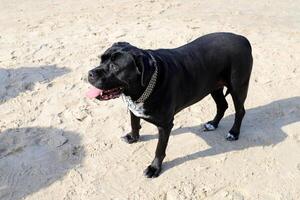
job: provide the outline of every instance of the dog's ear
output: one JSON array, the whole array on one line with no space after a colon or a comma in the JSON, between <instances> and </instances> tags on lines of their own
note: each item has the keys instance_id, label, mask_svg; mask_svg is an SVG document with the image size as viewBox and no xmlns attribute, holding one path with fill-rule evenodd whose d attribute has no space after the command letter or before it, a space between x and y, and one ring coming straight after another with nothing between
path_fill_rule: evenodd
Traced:
<instances>
[{"instance_id":1,"label":"dog's ear","mask_svg":"<svg viewBox=\"0 0 300 200\"><path fill-rule=\"evenodd\" d=\"M142 54L139 54L134 56L134 60L137 68L141 75L141 84L144 88L146 85L148 81L149 83L149 81L151 77L148 75L150 74L149 69L150 69L149 65L149 61L148 57Z\"/></svg>"},{"instance_id":2,"label":"dog's ear","mask_svg":"<svg viewBox=\"0 0 300 200\"><path fill-rule=\"evenodd\" d=\"M141 85L144 87L149 81L151 77L149 77L149 74L151 74L150 69L150 60L148 55L143 52L144 51L133 46L129 43L125 42L116 42L118 43L114 43L112 47L114 49L118 49L119 51L123 51L129 53L133 59L134 62L138 72L140 73L141 77Z\"/></svg>"}]
</instances>

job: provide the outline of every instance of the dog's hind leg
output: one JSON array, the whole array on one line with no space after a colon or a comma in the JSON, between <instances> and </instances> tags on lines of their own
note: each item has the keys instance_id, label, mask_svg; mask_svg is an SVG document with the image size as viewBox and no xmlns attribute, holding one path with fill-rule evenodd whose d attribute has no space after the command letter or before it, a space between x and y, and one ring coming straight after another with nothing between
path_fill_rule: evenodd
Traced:
<instances>
[{"instance_id":1,"label":"dog's hind leg","mask_svg":"<svg viewBox=\"0 0 300 200\"><path fill-rule=\"evenodd\" d=\"M228 104L223 93L223 87L212 92L211 95L214 100L216 104L217 110L217 112L213 120L212 120L208 122L204 125L204 129L207 131L211 131L216 129L217 128L220 121L223 117L225 112L228 107Z\"/></svg>"},{"instance_id":2,"label":"dog's hind leg","mask_svg":"<svg viewBox=\"0 0 300 200\"><path fill-rule=\"evenodd\" d=\"M238 90L232 90L231 93L235 109L236 113L235 114L235 118L234 123L231 129L228 134L227 133L226 139L230 141L238 140L239 137L241 124L245 113L244 103L247 95L247 91L248 85L243 87Z\"/></svg>"},{"instance_id":3,"label":"dog's hind leg","mask_svg":"<svg viewBox=\"0 0 300 200\"><path fill-rule=\"evenodd\" d=\"M232 97L235 109L235 118L234 123L232 127L226 137L227 140L230 141L238 140L239 137L241 124L244 116L246 112L245 113L244 103L246 99L247 95L252 66L253 60L252 62L252 57L250 54L250 56L243 59L238 60L238 62L232 65L231 75L230 82L230 89L231 87L230 93Z\"/></svg>"},{"instance_id":4,"label":"dog's hind leg","mask_svg":"<svg viewBox=\"0 0 300 200\"><path fill-rule=\"evenodd\" d=\"M237 76L232 75L231 80L231 89L230 93L232 97L235 109L235 118L234 123L231 129L228 134L227 133L226 139L230 141L238 140L240 132L240 129L243 118L245 114L244 102L245 102L247 95L252 64L249 68L250 72L246 70L242 71L248 74L246 74L238 73L241 75Z\"/></svg>"},{"instance_id":5,"label":"dog's hind leg","mask_svg":"<svg viewBox=\"0 0 300 200\"><path fill-rule=\"evenodd\" d=\"M139 131L141 127L140 124L140 118L135 116L130 110L131 124L131 132L122 137L122 139L126 142L130 144L133 143L137 142L139 139Z\"/></svg>"}]
</instances>

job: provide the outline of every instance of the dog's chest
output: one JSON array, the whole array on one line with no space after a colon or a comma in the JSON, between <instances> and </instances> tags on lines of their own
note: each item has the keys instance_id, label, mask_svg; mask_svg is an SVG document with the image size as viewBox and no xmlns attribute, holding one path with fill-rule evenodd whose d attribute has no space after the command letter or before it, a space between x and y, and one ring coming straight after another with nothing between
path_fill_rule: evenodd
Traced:
<instances>
[{"instance_id":1,"label":"dog's chest","mask_svg":"<svg viewBox=\"0 0 300 200\"><path fill-rule=\"evenodd\" d=\"M145 114L145 112L144 103L137 103L133 101L132 100L130 97L123 95L123 99L126 104L128 108L135 116L144 118L148 118L149 116Z\"/></svg>"}]
</instances>

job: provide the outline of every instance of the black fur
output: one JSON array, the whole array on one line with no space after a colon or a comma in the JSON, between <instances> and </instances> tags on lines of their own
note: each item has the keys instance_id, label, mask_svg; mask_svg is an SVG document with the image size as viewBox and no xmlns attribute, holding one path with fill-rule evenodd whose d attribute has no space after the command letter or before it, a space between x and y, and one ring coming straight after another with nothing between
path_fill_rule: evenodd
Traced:
<instances>
[{"instance_id":1,"label":"black fur","mask_svg":"<svg viewBox=\"0 0 300 200\"><path fill-rule=\"evenodd\" d=\"M236 112L233 126L229 132L232 135L226 139L231 140L237 140L239 136L241 123L245 113L244 104L247 94L248 86L253 62L250 43L245 37L230 33L213 33L201 37L183 46L171 49L143 50L124 42L115 44L102 55L102 60L100 66L90 71L93 77L89 79L90 83L101 89L108 89L116 87L123 87L125 95L129 96L134 100L138 99L145 89L154 71L154 64L149 54L155 58L158 68L158 79L154 90L148 99L144 102L145 113L148 117L143 119L157 126L159 131L159 140L156 150L155 157L150 166L146 168L145 173L146 177L155 177L159 175L164 157L170 133L173 126L174 115L183 109L197 102L209 94L211 94L217 106L217 112L215 118L207 123L205 127L214 127L210 130L216 129L228 106L223 91L223 87L227 86L227 92L232 96ZM140 118L131 113L131 121L132 131L123 138L129 143L137 142L139 138ZM112 63L117 66L117 69L110 67Z\"/></svg>"}]
</instances>

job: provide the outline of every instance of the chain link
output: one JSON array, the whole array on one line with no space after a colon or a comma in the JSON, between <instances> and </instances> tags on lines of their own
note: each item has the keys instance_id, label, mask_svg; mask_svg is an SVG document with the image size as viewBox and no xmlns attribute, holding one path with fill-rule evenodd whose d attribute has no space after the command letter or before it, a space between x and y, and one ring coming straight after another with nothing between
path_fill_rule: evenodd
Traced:
<instances>
[{"instance_id":1,"label":"chain link","mask_svg":"<svg viewBox=\"0 0 300 200\"><path fill-rule=\"evenodd\" d=\"M154 57L149 53L150 56L154 63L155 70L151 78L147 87L144 92L138 100L136 100L136 103L141 103L143 102L149 97L153 90L156 84L157 77L158 73L158 69L156 61Z\"/></svg>"}]
</instances>

